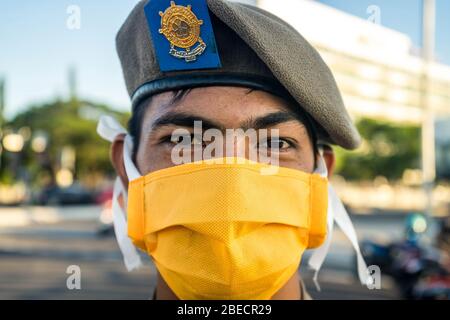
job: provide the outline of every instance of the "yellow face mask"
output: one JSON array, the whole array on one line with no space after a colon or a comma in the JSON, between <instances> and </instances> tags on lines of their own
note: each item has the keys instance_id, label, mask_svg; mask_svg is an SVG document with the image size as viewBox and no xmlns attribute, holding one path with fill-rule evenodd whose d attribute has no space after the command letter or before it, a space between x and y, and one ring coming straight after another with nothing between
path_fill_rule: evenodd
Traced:
<instances>
[{"instance_id":1,"label":"yellow face mask","mask_svg":"<svg viewBox=\"0 0 450 320\"><path fill-rule=\"evenodd\" d=\"M348 238L356 253L358 277L363 285L373 282L359 248L357 236L349 215L331 184L326 182L327 171L324 160L320 156L315 174L311 175L294 170L257 164L212 166L209 162L170 168L142 177L132 161L133 140L116 120L109 116L102 116L97 127L100 136L112 143L118 135L125 135L123 151L126 174L131 183L128 216L119 200L126 205L128 197L120 178L116 178L112 200L112 211L116 238L127 269L131 271L142 266L141 258L128 234L132 236L136 244L153 256L163 277L179 297L189 299L209 297L217 299L260 298L271 297L286 280L289 267L295 272L304 249L320 246L312 252L308 265L314 272L314 282L319 289L318 273L329 251L335 222ZM263 167L267 169L263 173L278 171L276 176L255 175ZM327 222L327 233L325 241L325 218ZM128 229L127 215L131 221ZM298 263L289 264L297 258ZM190 255L200 257L193 260Z\"/></svg>"},{"instance_id":2,"label":"yellow face mask","mask_svg":"<svg viewBox=\"0 0 450 320\"><path fill-rule=\"evenodd\" d=\"M304 249L319 247L326 238L327 210L327 179L316 173L310 174L289 168L276 167L276 174L268 175L260 174L271 166L242 159L223 159L222 164L205 161L181 165L157 171L131 181L128 190L128 234L135 245L148 253L153 259L159 272L179 299L269 299L280 290L298 269Z\"/></svg>"}]
</instances>

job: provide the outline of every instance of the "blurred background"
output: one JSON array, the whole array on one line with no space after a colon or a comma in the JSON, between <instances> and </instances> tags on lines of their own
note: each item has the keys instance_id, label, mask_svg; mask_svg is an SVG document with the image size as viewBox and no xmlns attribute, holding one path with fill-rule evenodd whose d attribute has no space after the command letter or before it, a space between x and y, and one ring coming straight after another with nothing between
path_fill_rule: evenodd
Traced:
<instances>
[{"instance_id":1,"label":"blurred background","mask_svg":"<svg viewBox=\"0 0 450 320\"><path fill-rule=\"evenodd\" d=\"M155 283L155 269L146 257L146 267L130 274L126 271L112 231L111 200L114 175L109 159L109 145L96 134L96 124L101 114L111 114L125 124L129 117L130 105L115 50L115 34L137 1L76 0L61 1L3 0L0 5L0 299L150 299ZM245 1L272 12L287 21L315 46L334 73L345 102L363 137L363 145L354 153L335 148L338 158L333 183L352 216L367 263L379 266L381 271L380 289L371 289L359 285L355 271L355 258L350 244L341 232L334 232L332 248L319 277L321 291L316 290L306 265L301 267L301 273L312 296L317 299L450 299L450 2L445 0L251 0ZM81 273L81 290L70 290L67 285L70 265L79 266Z\"/></svg>"}]
</instances>

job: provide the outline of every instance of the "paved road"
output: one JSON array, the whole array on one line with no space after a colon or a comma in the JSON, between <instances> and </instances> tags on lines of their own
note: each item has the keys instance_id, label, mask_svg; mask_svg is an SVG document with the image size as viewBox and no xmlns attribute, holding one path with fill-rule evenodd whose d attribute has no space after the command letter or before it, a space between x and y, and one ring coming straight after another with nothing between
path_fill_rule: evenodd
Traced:
<instances>
[{"instance_id":1,"label":"paved road","mask_svg":"<svg viewBox=\"0 0 450 320\"><path fill-rule=\"evenodd\" d=\"M11 209L0 209L0 299L149 299L154 289L156 271L149 259L144 256L146 267L129 274L123 265L114 237L100 237L97 232L98 225L97 220L99 209L94 207L85 208L53 208L47 214L45 208L29 210L25 213L14 212L22 217L11 214ZM310 294L316 299L397 299L398 294L390 278L382 277L383 290L370 290L359 285L353 273L353 258L351 249L342 234L336 231L332 252L319 277L322 292L316 290L311 279L311 275L304 266L300 269ZM380 236L394 237L400 230L391 224L380 232L377 228L381 221L374 218L370 223L357 221L357 225L362 231L366 227L365 236L372 231ZM69 290L66 285L68 275L66 271L69 265L78 265L81 271L81 290ZM73 213L77 211L82 212L79 216ZM401 225L401 219L395 223Z\"/></svg>"}]
</instances>

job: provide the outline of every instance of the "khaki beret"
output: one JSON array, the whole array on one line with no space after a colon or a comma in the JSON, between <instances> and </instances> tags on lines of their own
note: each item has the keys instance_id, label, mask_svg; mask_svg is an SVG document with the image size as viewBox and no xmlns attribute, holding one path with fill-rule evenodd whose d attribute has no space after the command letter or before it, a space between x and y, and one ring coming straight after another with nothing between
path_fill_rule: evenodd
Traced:
<instances>
[{"instance_id":1,"label":"khaki beret","mask_svg":"<svg viewBox=\"0 0 450 320\"><path fill-rule=\"evenodd\" d=\"M181 0L177 1L155 0L145 0L137 4L117 34L116 45L128 91L134 108L147 97L165 91L218 85L241 86L266 91L295 101L314 121L319 137L323 142L335 144L347 149L355 149L360 143L360 137L347 112L333 75L318 53L295 29L278 17L257 7L224 0ZM156 10L161 4L167 9ZM165 52L161 47L168 48ZM206 9L202 11L202 4Z\"/></svg>"}]
</instances>

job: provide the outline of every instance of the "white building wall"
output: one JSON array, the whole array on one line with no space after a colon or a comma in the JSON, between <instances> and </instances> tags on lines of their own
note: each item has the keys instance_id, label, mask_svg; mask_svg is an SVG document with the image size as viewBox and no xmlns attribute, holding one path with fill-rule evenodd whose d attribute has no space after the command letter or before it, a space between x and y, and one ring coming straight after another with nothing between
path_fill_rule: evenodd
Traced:
<instances>
[{"instance_id":1,"label":"white building wall","mask_svg":"<svg viewBox=\"0 0 450 320\"><path fill-rule=\"evenodd\" d=\"M412 42L408 36L401 33L359 18L312 0L258 0L258 6L273 13L288 22L300 32L312 45L316 47L333 72L348 109L354 117L365 116L385 119L391 121L420 123L422 118L422 109L421 104L422 98L421 81L425 66L420 58L412 54ZM433 80L431 101L438 117L450 115L450 66L434 63L430 68L430 73Z\"/></svg>"}]
</instances>

